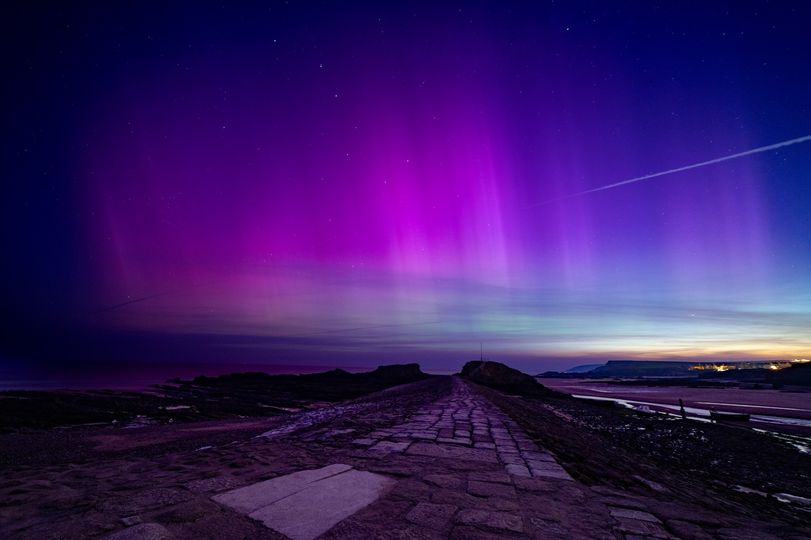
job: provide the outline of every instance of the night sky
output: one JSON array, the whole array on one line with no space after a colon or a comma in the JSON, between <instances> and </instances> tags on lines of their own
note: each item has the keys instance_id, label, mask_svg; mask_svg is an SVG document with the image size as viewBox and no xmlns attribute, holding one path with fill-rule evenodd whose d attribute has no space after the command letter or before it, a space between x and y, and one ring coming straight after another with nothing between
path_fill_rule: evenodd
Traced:
<instances>
[{"instance_id":1,"label":"night sky","mask_svg":"<svg viewBox=\"0 0 811 540\"><path fill-rule=\"evenodd\" d=\"M811 134L811 4L804 2L643 2L315 3L148 4L2 7L4 163L2 210L2 362L7 366L145 365L159 363L370 365L414 360L431 369L454 369L480 352L533 372L614 358L794 358L811 354L811 141L595 192L583 191Z\"/></svg>"}]
</instances>

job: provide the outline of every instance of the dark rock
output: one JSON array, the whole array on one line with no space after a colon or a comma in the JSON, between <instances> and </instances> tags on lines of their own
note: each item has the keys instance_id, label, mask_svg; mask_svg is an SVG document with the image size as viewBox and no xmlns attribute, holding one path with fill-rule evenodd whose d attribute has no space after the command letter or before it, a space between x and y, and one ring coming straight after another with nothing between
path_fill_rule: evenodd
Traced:
<instances>
[{"instance_id":1,"label":"dark rock","mask_svg":"<svg viewBox=\"0 0 811 540\"><path fill-rule=\"evenodd\" d=\"M463 480L457 476L445 474L431 474L425 476L423 480L438 487L452 489L462 489L464 484Z\"/></svg>"},{"instance_id":2,"label":"dark rock","mask_svg":"<svg viewBox=\"0 0 811 540\"><path fill-rule=\"evenodd\" d=\"M169 540L174 537L166 528L159 524L155 523L143 523L113 533L104 537L105 540Z\"/></svg>"},{"instance_id":3,"label":"dark rock","mask_svg":"<svg viewBox=\"0 0 811 540\"><path fill-rule=\"evenodd\" d=\"M535 397L563 397L566 395L550 389L537 382L533 377L498 362L484 361L472 361L466 363L461 372L462 376L474 382L509 393Z\"/></svg>"},{"instance_id":4,"label":"dark rock","mask_svg":"<svg viewBox=\"0 0 811 540\"><path fill-rule=\"evenodd\" d=\"M693 523L679 520L668 520L667 523L668 528L679 537L688 540L712 540L713 537L701 527Z\"/></svg>"},{"instance_id":5,"label":"dark rock","mask_svg":"<svg viewBox=\"0 0 811 540\"><path fill-rule=\"evenodd\" d=\"M498 530L515 532L519 533L523 532L523 525L521 517L517 515L504 512L497 512L475 509L464 509L459 512L455 518L456 522L462 525L467 525L481 527Z\"/></svg>"},{"instance_id":6,"label":"dark rock","mask_svg":"<svg viewBox=\"0 0 811 540\"><path fill-rule=\"evenodd\" d=\"M451 524L451 518L456 511L457 507L449 504L439 504L420 502L406 516L407 520L412 523L436 530L446 530L450 528Z\"/></svg>"},{"instance_id":7,"label":"dark rock","mask_svg":"<svg viewBox=\"0 0 811 540\"><path fill-rule=\"evenodd\" d=\"M516 497L515 489L510 485L472 480L468 484L468 493L478 496L485 497L497 496L498 497Z\"/></svg>"}]
</instances>

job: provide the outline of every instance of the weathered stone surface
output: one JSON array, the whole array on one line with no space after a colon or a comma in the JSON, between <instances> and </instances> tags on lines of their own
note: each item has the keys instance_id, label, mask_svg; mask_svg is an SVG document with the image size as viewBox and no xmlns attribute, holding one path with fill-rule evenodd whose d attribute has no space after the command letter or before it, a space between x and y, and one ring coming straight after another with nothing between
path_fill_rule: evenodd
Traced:
<instances>
[{"instance_id":1,"label":"weathered stone surface","mask_svg":"<svg viewBox=\"0 0 811 540\"><path fill-rule=\"evenodd\" d=\"M449 444L468 445L472 444L470 439L454 437L452 438L442 437L437 438L437 442Z\"/></svg>"},{"instance_id":2,"label":"weathered stone surface","mask_svg":"<svg viewBox=\"0 0 811 540\"><path fill-rule=\"evenodd\" d=\"M533 461L528 465L533 477L543 477L564 480L572 480L571 476L559 465L553 462L541 462Z\"/></svg>"},{"instance_id":3,"label":"weathered stone surface","mask_svg":"<svg viewBox=\"0 0 811 540\"><path fill-rule=\"evenodd\" d=\"M714 531L715 535L722 540L778 540L778 537L761 531L757 531L740 528L730 528L726 527Z\"/></svg>"},{"instance_id":4,"label":"weathered stone surface","mask_svg":"<svg viewBox=\"0 0 811 540\"><path fill-rule=\"evenodd\" d=\"M243 513L249 513L302 490L319 480L351 470L350 465L340 464L334 464L319 469L305 470L257 483L211 497L214 501L223 504Z\"/></svg>"},{"instance_id":5,"label":"weathered stone surface","mask_svg":"<svg viewBox=\"0 0 811 540\"><path fill-rule=\"evenodd\" d=\"M197 521L207 516L218 513L222 510L217 504L207 500L194 500L181 504L171 506L164 511L159 513L154 516L155 521L163 524L178 523L188 523Z\"/></svg>"},{"instance_id":6,"label":"weathered stone surface","mask_svg":"<svg viewBox=\"0 0 811 540\"><path fill-rule=\"evenodd\" d=\"M514 421L473 395L465 384L457 380L454 384L454 391L450 396L419 411L398 425L373 432L371 436L379 436L379 441L368 449L381 454L389 452L399 453L405 451L407 455L423 456L448 460L448 468L459 471L474 471L477 467L476 462L498 462L504 465L504 470L515 477L544 477L557 480L571 480L570 476L557 463L552 455L537 446Z\"/></svg>"},{"instance_id":7,"label":"weathered stone surface","mask_svg":"<svg viewBox=\"0 0 811 540\"><path fill-rule=\"evenodd\" d=\"M407 454L433 457L442 459L459 460L479 461L493 463L497 463L497 459L495 453L489 450L437 444L419 442L411 445L406 452Z\"/></svg>"},{"instance_id":8,"label":"weathered stone surface","mask_svg":"<svg viewBox=\"0 0 811 540\"><path fill-rule=\"evenodd\" d=\"M426 482L411 478L412 479L405 479L397 482L396 488L392 494L392 498L408 500L408 501L419 500L427 500L434 488Z\"/></svg>"},{"instance_id":9,"label":"weathered stone surface","mask_svg":"<svg viewBox=\"0 0 811 540\"><path fill-rule=\"evenodd\" d=\"M363 468L366 470L396 477L404 477L402 478L413 476L419 469L418 467L401 465L390 463L384 460L379 460L375 462L370 462Z\"/></svg>"},{"instance_id":10,"label":"weathered stone surface","mask_svg":"<svg viewBox=\"0 0 811 540\"><path fill-rule=\"evenodd\" d=\"M229 476L217 476L213 478L204 478L201 480L194 480L186 484L186 487L191 491L198 493L206 493L214 491L224 491L227 489L233 489L242 483L239 479Z\"/></svg>"},{"instance_id":11,"label":"weathered stone surface","mask_svg":"<svg viewBox=\"0 0 811 540\"><path fill-rule=\"evenodd\" d=\"M546 461L553 462L555 461L554 457L550 454L545 452L529 451L525 451L521 453L525 459L529 461Z\"/></svg>"},{"instance_id":12,"label":"weathered stone surface","mask_svg":"<svg viewBox=\"0 0 811 540\"><path fill-rule=\"evenodd\" d=\"M0 527L9 538L96 538L115 530L123 516L142 516L153 523L116 532L111 538L164 538L171 532L181 538L307 538L319 534L325 540L344 540L348 538L425 539L434 538L509 538L619 540L666 538L769 539L768 530L782 538L805 538L802 530L767 528L754 513L745 518L731 510L726 516L697 491L691 504L675 492L662 496L648 490L637 476L633 492L555 478L566 473L557 461L482 395L458 380L433 386L425 398L411 396L384 406L375 400L367 415L352 413L349 418L311 426L278 439L260 438L221 444L217 435L205 452L175 452L163 463L137 456L132 459L138 475L120 477L121 470L130 468L114 455L108 468L77 468L51 476L46 484L0 482L9 517ZM81 501L50 523L49 530L25 520L14 520L15 504L23 498L45 497L63 481L74 481L78 474L105 489L103 498L98 491L90 501ZM467 431L477 443L499 440L500 450L424 440L444 429L450 438ZM234 493L211 496L226 489L242 493L243 500L268 504L245 514L223 508L215 500L234 498ZM316 468L329 463L348 463L326 476ZM346 479L371 474L372 481L346 487ZM295 469L310 477L291 482L295 475L281 476ZM268 426L285 426L281 418L270 420ZM369 444L351 444L355 437L364 437ZM405 445L413 445L416 451L396 452ZM382 452L368 449L381 442ZM532 471L550 476L529 477ZM323 435L339 434L339 441ZM649 477L662 480L652 470Z\"/></svg>"},{"instance_id":13,"label":"weathered stone surface","mask_svg":"<svg viewBox=\"0 0 811 540\"><path fill-rule=\"evenodd\" d=\"M468 494L464 490L436 489L431 493L430 502L441 504L450 504L462 508L478 508L485 509L489 508L489 501L485 499Z\"/></svg>"},{"instance_id":14,"label":"weathered stone surface","mask_svg":"<svg viewBox=\"0 0 811 540\"><path fill-rule=\"evenodd\" d=\"M525 460L518 454L506 454L500 451L499 452L499 458L502 463L507 464L511 464L525 466L526 464Z\"/></svg>"},{"instance_id":15,"label":"weathered stone surface","mask_svg":"<svg viewBox=\"0 0 811 540\"><path fill-rule=\"evenodd\" d=\"M431 474L423 477L423 480L433 485L444 488L453 489L463 489L464 485L464 480L458 476L443 474Z\"/></svg>"},{"instance_id":16,"label":"weathered stone surface","mask_svg":"<svg viewBox=\"0 0 811 540\"><path fill-rule=\"evenodd\" d=\"M163 526L156 523L142 523L116 532L105 536L102 540L170 540L175 537Z\"/></svg>"},{"instance_id":17,"label":"weathered stone surface","mask_svg":"<svg viewBox=\"0 0 811 540\"><path fill-rule=\"evenodd\" d=\"M475 448L491 449L495 449L496 448L494 443L484 442L477 442L473 444Z\"/></svg>"},{"instance_id":18,"label":"weathered stone surface","mask_svg":"<svg viewBox=\"0 0 811 540\"><path fill-rule=\"evenodd\" d=\"M504 472L490 471L477 471L469 473L468 477L469 480L474 480L486 482L492 482L504 484L511 484L512 480L510 476Z\"/></svg>"},{"instance_id":19,"label":"weathered stone surface","mask_svg":"<svg viewBox=\"0 0 811 540\"><path fill-rule=\"evenodd\" d=\"M532 517L529 521L535 535L535 537L545 539L568 539L572 537L569 531L565 528L561 522L554 519Z\"/></svg>"},{"instance_id":20,"label":"weathered stone surface","mask_svg":"<svg viewBox=\"0 0 811 540\"><path fill-rule=\"evenodd\" d=\"M360 438L352 440L352 444L354 444L360 446L370 446L376 443L378 439L368 438Z\"/></svg>"},{"instance_id":21,"label":"weathered stone surface","mask_svg":"<svg viewBox=\"0 0 811 540\"><path fill-rule=\"evenodd\" d=\"M676 520L667 520L667 528L672 531L678 537L688 540L711 540L714 538L698 525L686 521Z\"/></svg>"},{"instance_id":22,"label":"weathered stone surface","mask_svg":"<svg viewBox=\"0 0 811 540\"><path fill-rule=\"evenodd\" d=\"M452 518L457 509L456 506L448 504L437 504L424 502L420 502L405 516L409 522L436 530L443 531L449 529L452 523Z\"/></svg>"},{"instance_id":23,"label":"weathered stone surface","mask_svg":"<svg viewBox=\"0 0 811 540\"><path fill-rule=\"evenodd\" d=\"M380 452L402 452L406 450L409 446L411 444L410 441L397 442L393 441L381 441L375 445L370 448L371 451Z\"/></svg>"},{"instance_id":24,"label":"weathered stone surface","mask_svg":"<svg viewBox=\"0 0 811 540\"><path fill-rule=\"evenodd\" d=\"M517 476L528 477L532 476L530 472L526 466L522 465L510 464L506 464L505 468L509 474Z\"/></svg>"},{"instance_id":25,"label":"weathered stone surface","mask_svg":"<svg viewBox=\"0 0 811 540\"><path fill-rule=\"evenodd\" d=\"M564 471L559 472L545 471L541 471L532 469L531 472L531 476L535 477L544 478L554 479L566 481L573 481L573 478Z\"/></svg>"},{"instance_id":26,"label":"weathered stone surface","mask_svg":"<svg viewBox=\"0 0 811 540\"><path fill-rule=\"evenodd\" d=\"M523 532L523 525L521 517L517 515L504 512L498 512L475 509L466 509L458 512L455 519L457 523L465 525L484 527L492 529L516 532Z\"/></svg>"},{"instance_id":27,"label":"weathered stone surface","mask_svg":"<svg viewBox=\"0 0 811 540\"><path fill-rule=\"evenodd\" d=\"M511 485L471 480L468 484L468 493L478 496L487 497L495 496L498 497L514 497L516 493L514 487Z\"/></svg>"},{"instance_id":28,"label":"weathered stone surface","mask_svg":"<svg viewBox=\"0 0 811 540\"><path fill-rule=\"evenodd\" d=\"M662 523L659 519L651 513L632 509L611 507L609 510L612 517L619 518L623 518L641 520L656 523Z\"/></svg>"},{"instance_id":29,"label":"weathered stone surface","mask_svg":"<svg viewBox=\"0 0 811 540\"><path fill-rule=\"evenodd\" d=\"M519 449L513 444L506 443L498 440L494 440L496 447L500 453L510 454L514 454L519 455L520 453Z\"/></svg>"},{"instance_id":30,"label":"weathered stone surface","mask_svg":"<svg viewBox=\"0 0 811 540\"><path fill-rule=\"evenodd\" d=\"M624 518L621 517L616 519L619 523L617 529L625 533L647 536L651 536L657 538L671 538L671 537L660 523L650 522L652 521Z\"/></svg>"},{"instance_id":31,"label":"weathered stone surface","mask_svg":"<svg viewBox=\"0 0 811 540\"><path fill-rule=\"evenodd\" d=\"M641 510L648 510L648 505L642 498L629 495L624 497L616 496L601 496L596 498L596 500L608 506L634 509Z\"/></svg>"},{"instance_id":32,"label":"weathered stone surface","mask_svg":"<svg viewBox=\"0 0 811 540\"><path fill-rule=\"evenodd\" d=\"M339 522L372 503L393 486L394 480L378 474L363 471L352 470L312 483L304 489L249 514L251 518L261 521L268 527L285 535L294 540L310 540L322 534Z\"/></svg>"},{"instance_id":33,"label":"weathered stone surface","mask_svg":"<svg viewBox=\"0 0 811 540\"><path fill-rule=\"evenodd\" d=\"M520 490L535 492L544 492L555 491L558 487L558 483L548 479L527 477L514 477L513 480L514 485Z\"/></svg>"}]
</instances>

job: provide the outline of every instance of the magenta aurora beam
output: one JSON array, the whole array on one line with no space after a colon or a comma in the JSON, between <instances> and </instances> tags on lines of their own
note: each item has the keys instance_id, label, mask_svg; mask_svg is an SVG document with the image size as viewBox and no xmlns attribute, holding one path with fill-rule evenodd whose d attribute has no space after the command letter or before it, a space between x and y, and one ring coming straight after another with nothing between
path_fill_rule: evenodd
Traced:
<instances>
[{"instance_id":1,"label":"magenta aurora beam","mask_svg":"<svg viewBox=\"0 0 811 540\"><path fill-rule=\"evenodd\" d=\"M497 3L321 3L317 19L308 3L247 3L247 7L170 4L156 12L143 6L49 10L50 24L32 10L36 31L20 31L20 47L5 47L12 57L7 180L4 186L0 316L5 324L0 357L12 366L43 364L43 374L76 365L133 365L166 363L374 366L382 362L420 362L424 369L453 370L485 349L491 358L533 372L612 359L805 359L811 352L811 146L811 120L806 14L764 4L757 9L712 3L688 10L676 4L524 3L505 9Z\"/></svg>"}]
</instances>

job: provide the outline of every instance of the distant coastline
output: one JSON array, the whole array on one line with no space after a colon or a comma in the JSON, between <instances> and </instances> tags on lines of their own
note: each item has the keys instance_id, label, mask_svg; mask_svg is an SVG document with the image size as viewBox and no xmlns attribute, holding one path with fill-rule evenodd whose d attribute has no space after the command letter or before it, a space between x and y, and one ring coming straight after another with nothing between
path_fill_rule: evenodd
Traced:
<instances>
[{"instance_id":1,"label":"distant coastline","mask_svg":"<svg viewBox=\"0 0 811 540\"><path fill-rule=\"evenodd\" d=\"M302 374L323 372L336 368L327 365L252 364L168 364L136 364L124 366L95 365L76 368L20 369L0 368L0 391L13 390L54 390L63 389L80 390L103 389L126 390L141 390L156 384L161 384L175 378L190 379L200 375L215 376L238 372L262 372L270 374ZM370 370L368 366L341 366L345 371L356 372Z\"/></svg>"}]
</instances>

